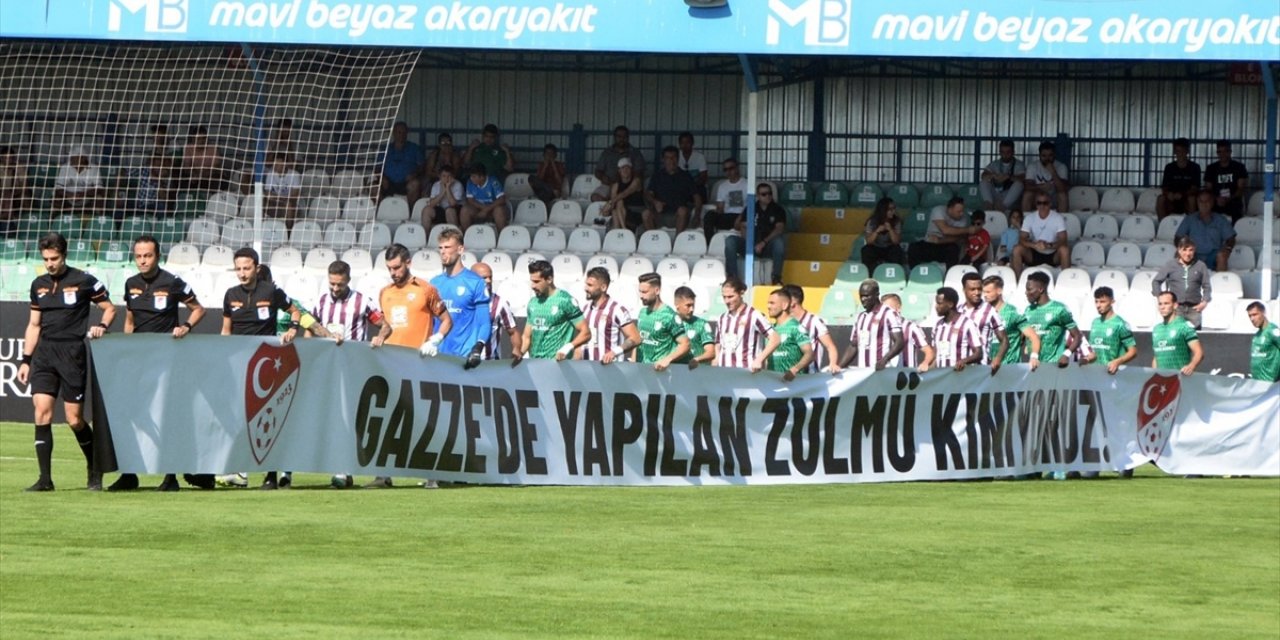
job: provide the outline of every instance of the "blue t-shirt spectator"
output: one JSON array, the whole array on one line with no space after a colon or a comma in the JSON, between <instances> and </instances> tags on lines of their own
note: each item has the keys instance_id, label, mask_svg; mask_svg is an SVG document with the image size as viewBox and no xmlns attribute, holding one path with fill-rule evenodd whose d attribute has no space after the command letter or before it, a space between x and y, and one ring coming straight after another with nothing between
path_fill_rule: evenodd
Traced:
<instances>
[{"instance_id":1,"label":"blue t-shirt spectator","mask_svg":"<svg viewBox=\"0 0 1280 640\"><path fill-rule=\"evenodd\" d=\"M399 185L406 183L409 177L419 172L424 164L424 156L422 148L415 143L406 141L402 147L397 149L394 142L388 145L383 173L390 182Z\"/></svg>"},{"instance_id":2,"label":"blue t-shirt spectator","mask_svg":"<svg viewBox=\"0 0 1280 640\"><path fill-rule=\"evenodd\" d=\"M465 359L477 342L487 343L491 334L490 297L485 281L469 269L463 269L456 277L442 273L431 279L431 284L436 287L449 312L452 322L452 328L440 345L440 353ZM438 330L439 324L438 318L436 324Z\"/></svg>"},{"instance_id":3,"label":"blue t-shirt spectator","mask_svg":"<svg viewBox=\"0 0 1280 640\"><path fill-rule=\"evenodd\" d=\"M488 205L493 203L500 197L504 195L502 183L492 176L486 176L486 182L482 185L476 185L473 180L468 180L466 185L467 191L467 197L474 200L481 205Z\"/></svg>"},{"instance_id":4,"label":"blue t-shirt spectator","mask_svg":"<svg viewBox=\"0 0 1280 640\"><path fill-rule=\"evenodd\" d=\"M1209 221L1204 221L1199 213L1186 215L1174 234L1178 237L1188 236L1195 244L1196 252L1196 258L1203 261L1208 265L1217 264L1216 255L1222 248L1227 240L1235 237L1236 233L1229 220L1226 216L1216 213L1211 214Z\"/></svg>"}]
</instances>

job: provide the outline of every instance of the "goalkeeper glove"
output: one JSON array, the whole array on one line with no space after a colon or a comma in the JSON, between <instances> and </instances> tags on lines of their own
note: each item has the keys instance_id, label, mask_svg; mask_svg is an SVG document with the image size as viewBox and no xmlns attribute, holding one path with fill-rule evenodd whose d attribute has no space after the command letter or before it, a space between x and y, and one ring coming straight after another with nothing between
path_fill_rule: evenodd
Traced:
<instances>
[{"instance_id":1,"label":"goalkeeper glove","mask_svg":"<svg viewBox=\"0 0 1280 640\"><path fill-rule=\"evenodd\" d=\"M469 370L479 366L482 362L485 349L485 343L481 342L477 342L473 347L468 355L464 366L464 370Z\"/></svg>"},{"instance_id":2,"label":"goalkeeper glove","mask_svg":"<svg viewBox=\"0 0 1280 640\"><path fill-rule=\"evenodd\" d=\"M428 357L433 357L439 354L439 346L443 339L440 334L436 334L429 337L421 346L419 350L421 356Z\"/></svg>"}]
</instances>

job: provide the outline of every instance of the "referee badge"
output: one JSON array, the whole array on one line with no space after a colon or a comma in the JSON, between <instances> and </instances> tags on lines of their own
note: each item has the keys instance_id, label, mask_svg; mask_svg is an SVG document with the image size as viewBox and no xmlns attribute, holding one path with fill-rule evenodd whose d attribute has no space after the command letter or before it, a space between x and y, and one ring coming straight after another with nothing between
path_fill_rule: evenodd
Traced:
<instances>
[{"instance_id":1,"label":"referee badge","mask_svg":"<svg viewBox=\"0 0 1280 640\"><path fill-rule=\"evenodd\" d=\"M271 311L270 307L264 306L257 308L257 315L259 319L265 321L270 319L271 315Z\"/></svg>"},{"instance_id":2,"label":"referee badge","mask_svg":"<svg viewBox=\"0 0 1280 640\"><path fill-rule=\"evenodd\" d=\"M264 343L251 356L246 369L245 398L246 429L253 458L260 465L265 461L285 427L293 399L296 395L297 385L300 373L300 362L295 346L291 344L283 346Z\"/></svg>"},{"instance_id":3,"label":"referee badge","mask_svg":"<svg viewBox=\"0 0 1280 640\"><path fill-rule=\"evenodd\" d=\"M77 301L77 293L75 289L70 289L63 292L63 301L66 306L75 305Z\"/></svg>"}]
</instances>

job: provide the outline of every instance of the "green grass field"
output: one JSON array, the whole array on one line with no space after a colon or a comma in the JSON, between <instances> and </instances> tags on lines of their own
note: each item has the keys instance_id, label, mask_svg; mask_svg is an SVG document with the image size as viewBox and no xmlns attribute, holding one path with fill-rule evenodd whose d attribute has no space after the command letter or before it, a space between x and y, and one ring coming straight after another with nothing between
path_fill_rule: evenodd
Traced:
<instances>
[{"instance_id":1,"label":"green grass field","mask_svg":"<svg viewBox=\"0 0 1280 640\"><path fill-rule=\"evenodd\" d=\"M664 638L954 637L1065 638L1071 637L1280 638L1280 479L1187 479L1166 477L1148 466L1133 480L930 483L846 486L635 489L454 487L445 489L331 490L324 476L298 476L298 488L270 493L234 490L99 494L84 491L83 460L66 426L55 428L55 494L23 494L36 472L29 426L0 424L0 637L188 638L607 637Z\"/></svg>"}]
</instances>

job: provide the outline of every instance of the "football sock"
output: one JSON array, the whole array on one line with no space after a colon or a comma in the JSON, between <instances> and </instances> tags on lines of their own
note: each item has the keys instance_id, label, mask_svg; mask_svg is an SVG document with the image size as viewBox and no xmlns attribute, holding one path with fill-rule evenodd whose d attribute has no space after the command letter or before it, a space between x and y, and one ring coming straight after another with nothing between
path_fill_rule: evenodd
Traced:
<instances>
[{"instance_id":1,"label":"football sock","mask_svg":"<svg viewBox=\"0 0 1280 640\"><path fill-rule=\"evenodd\" d=\"M73 431L88 464L92 467L93 459L93 433L92 429L88 424L84 424L81 429Z\"/></svg>"},{"instance_id":2,"label":"football sock","mask_svg":"<svg viewBox=\"0 0 1280 640\"><path fill-rule=\"evenodd\" d=\"M45 480L50 479L51 469L51 455L53 448L52 428L50 424L35 425L34 440L35 449L39 467L40 479Z\"/></svg>"}]
</instances>

